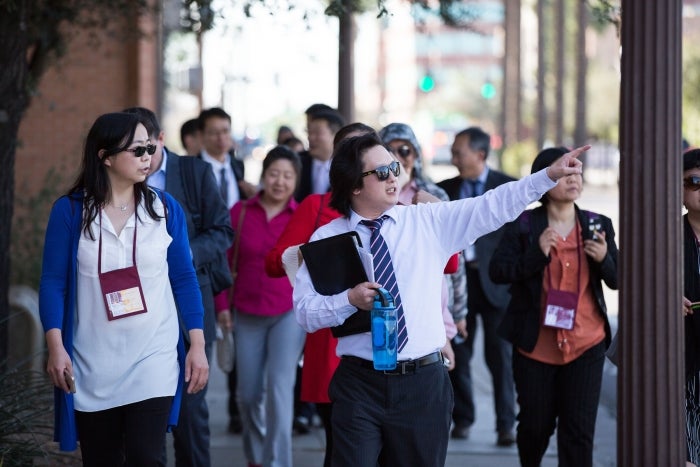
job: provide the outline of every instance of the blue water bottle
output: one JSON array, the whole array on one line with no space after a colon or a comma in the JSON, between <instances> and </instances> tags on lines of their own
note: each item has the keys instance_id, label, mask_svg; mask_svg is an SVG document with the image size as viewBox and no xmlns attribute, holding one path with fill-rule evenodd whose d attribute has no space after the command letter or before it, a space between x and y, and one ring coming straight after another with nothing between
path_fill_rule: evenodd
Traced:
<instances>
[{"instance_id":1,"label":"blue water bottle","mask_svg":"<svg viewBox=\"0 0 700 467\"><path fill-rule=\"evenodd\" d=\"M373 365L375 370L392 370L396 368L397 356L397 313L394 303L394 299L390 292L383 288L379 288L375 296L372 310L371 311L371 326L373 357Z\"/></svg>"}]
</instances>

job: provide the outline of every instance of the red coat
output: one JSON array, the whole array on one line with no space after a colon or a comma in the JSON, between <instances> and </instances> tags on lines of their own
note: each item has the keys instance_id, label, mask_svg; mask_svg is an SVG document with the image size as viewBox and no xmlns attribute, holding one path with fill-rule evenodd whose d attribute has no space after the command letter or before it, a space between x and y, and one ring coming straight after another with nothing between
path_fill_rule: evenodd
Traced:
<instances>
[{"instance_id":1,"label":"red coat","mask_svg":"<svg viewBox=\"0 0 700 467\"><path fill-rule=\"evenodd\" d=\"M268 252L265 259L265 267L267 274L273 277L282 277L286 275L283 267L281 258L284 251L291 246L307 243L315 230L341 215L327 205L331 195L327 193L322 195L314 194L307 196L299 205L273 249ZM317 403L330 403L328 396L328 386L340 360L336 355L337 339L333 337L329 328L325 328L312 333L307 334L304 352L304 362L302 370L300 400Z\"/></svg>"}]
</instances>

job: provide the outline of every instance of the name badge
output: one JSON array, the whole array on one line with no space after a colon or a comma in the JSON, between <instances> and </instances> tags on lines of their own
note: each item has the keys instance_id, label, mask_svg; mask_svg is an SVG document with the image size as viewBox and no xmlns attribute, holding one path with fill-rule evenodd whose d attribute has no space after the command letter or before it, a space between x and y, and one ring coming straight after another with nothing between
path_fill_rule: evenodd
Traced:
<instances>
[{"instance_id":1,"label":"name badge","mask_svg":"<svg viewBox=\"0 0 700 467\"><path fill-rule=\"evenodd\" d=\"M147 312L137 269L135 266L125 268L111 271L99 274L99 277L107 313L108 320L113 320Z\"/></svg>"},{"instance_id":2,"label":"name badge","mask_svg":"<svg viewBox=\"0 0 700 467\"><path fill-rule=\"evenodd\" d=\"M559 290L550 290L547 295L546 299L543 326L560 329L569 330L573 329L575 323L576 311L578 300L578 294Z\"/></svg>"},{"instance_id":3,"label":"name badge","mask_svg":"<svg viewBox=\"0 0 700 467\"><path fill-rule=\"evenodd\" d=\"M144 306L141 297L140 290L136 287L106 294L107 306L113 317L117 318L123 315L132 313L144 310Z\"/></svg>"}]
</instances>

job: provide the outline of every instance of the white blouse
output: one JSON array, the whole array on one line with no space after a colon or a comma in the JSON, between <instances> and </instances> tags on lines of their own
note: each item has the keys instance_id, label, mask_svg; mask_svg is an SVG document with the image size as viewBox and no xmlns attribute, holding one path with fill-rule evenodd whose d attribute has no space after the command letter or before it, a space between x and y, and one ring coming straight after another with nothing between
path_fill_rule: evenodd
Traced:
<instances>
[{"instance_id":1,"label":"white blouse","mask_svg":"<svg viewBox=\"0 0 700 467\"><path fill-rule=\"evenodd\" d=\"M179 323L175 303L168 276L167 249L172 240L163 221L152 220L141 203L138 207L139 221L137 232L136 262L147 309L146 313L109 321L103 300L98 273L98 251L100 227L99 215L91 226L95 241L83 234L79 240L78 255L76 316L74 322L74 373L76 381L75 410L90 412L103 410L157 397L171 396L175 394L179 372L177 350ZM102 273L131 266L135 215L130 217L118 237L108 217L103 211L102 220ZM163 216L163 205L160 198L156 198L154 206L159 214Z\"/></svg>"}]
</instances>

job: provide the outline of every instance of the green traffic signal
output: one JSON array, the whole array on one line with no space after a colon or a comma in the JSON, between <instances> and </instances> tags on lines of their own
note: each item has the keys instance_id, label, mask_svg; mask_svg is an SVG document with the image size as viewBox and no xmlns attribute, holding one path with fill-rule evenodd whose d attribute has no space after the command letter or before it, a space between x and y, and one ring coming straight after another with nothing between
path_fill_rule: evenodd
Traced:
<instances>
[{"instance_id":1,"label":"green traffic signal","mask_svg":"<svg viewBox=\"0 0 700 467\"><path fill-rule=\"evenodd\" d=\"M419 84L419 88L421 91L426 93L432 91L435 87L435 81L431 74L425 74L420 80Z\"/></svg>"},{"instance_id":2,"label":"green traffic signal","mask_svg":"<svg viewBox=\"0 0 700 467\"><path fill-rule=\"evenodd\" d=\"M488 100L493 99L496 95L496 89L494 85L490 82L485 82L481 87L481 93L482 97Z\"/></svg>"}]
</instances>

